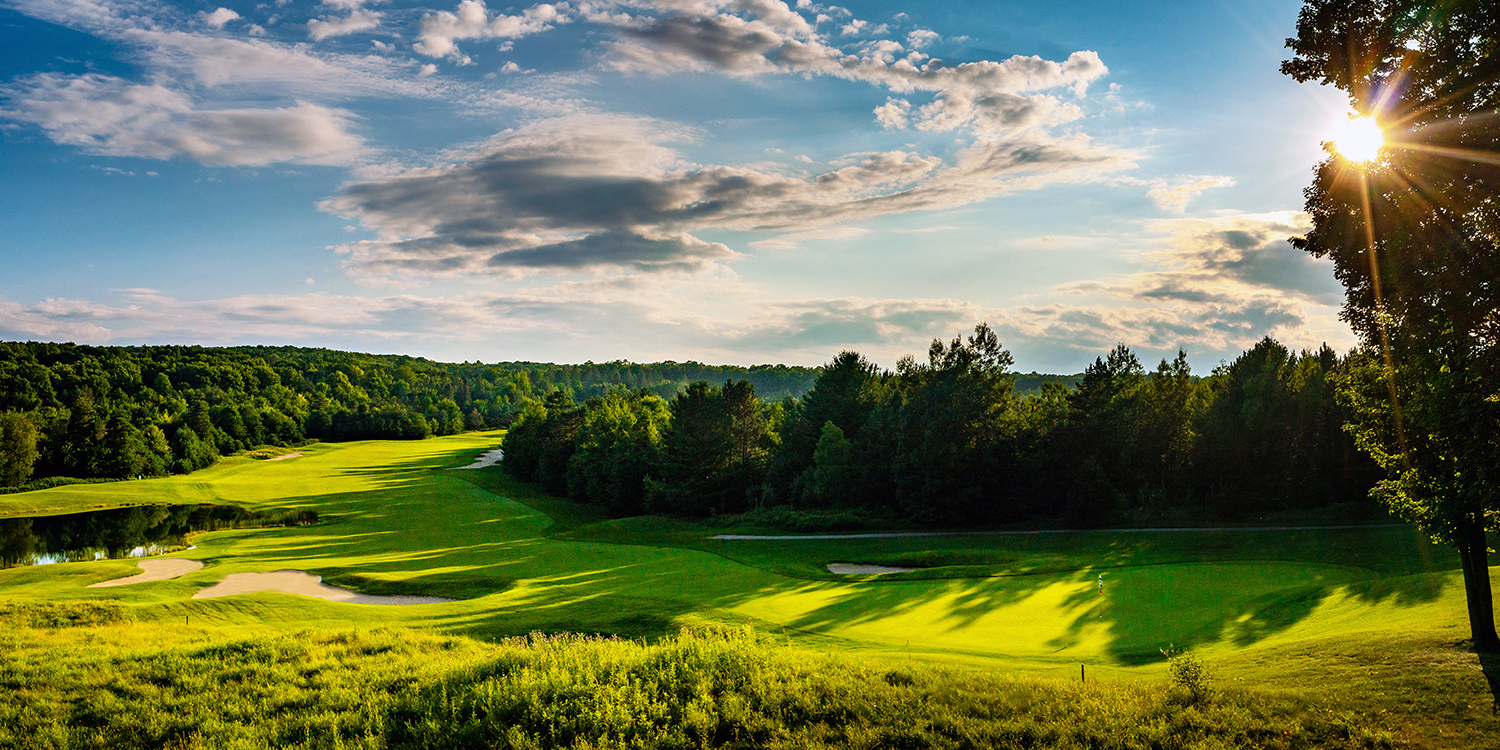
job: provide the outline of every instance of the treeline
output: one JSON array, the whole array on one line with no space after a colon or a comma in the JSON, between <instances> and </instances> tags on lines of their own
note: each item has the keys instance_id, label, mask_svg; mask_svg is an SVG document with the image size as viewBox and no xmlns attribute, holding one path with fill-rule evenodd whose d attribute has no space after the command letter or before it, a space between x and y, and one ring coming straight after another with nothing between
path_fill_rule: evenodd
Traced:
<instances>
[{"instance_id":1,"label":"treeline","mask_svg":"<svg viewBox=\"0 0 1500 750\"><path fill-rule=\"evenodd\" d=\"M645 391L671 397L695 380L738 378L782 396L801 396L816 378L817 369L770 365L747 368L694 363L553 365L532 363L438 363L420 358L289 347L94 347L69 344L0 342L0 488L49 477L120 478L197 470L224 455L263 444L294 444L305 440L412 439L508 425L517 413L550 392L585 400L611 393Z\"/></svg>"},{"instance_id":2,"label":"treeline","mask_svg":"<svg viewBox=\"0 0 1500 750\"><path fill-rule=\"evenodd\" d=\"M987 325L966 339L933 342L925 362L907 357L886 372L854 352L843 352L824 368L804 398L765 401L747 381L698 382L668 401L651 392L613 393L580 403L561 391L525 408L507 436L504 468L519 478L538 482L551 492L607 507L615 513L728 514L773 507L817 512L840 511L933 524L999 524L1047 517L1079 525L1182 519L1225 519L1350 503L1372 508L1367 493L1380 474L1344 432L1332 381L1345 363L1331 348L1296 353L1268 338L1204 378L1192 376L1184 353L1148 372L1133 352L1122 345L1090 365L1073 389L1052 381L1023 396L1010 357Z\"/></svg>"}]
</instances>

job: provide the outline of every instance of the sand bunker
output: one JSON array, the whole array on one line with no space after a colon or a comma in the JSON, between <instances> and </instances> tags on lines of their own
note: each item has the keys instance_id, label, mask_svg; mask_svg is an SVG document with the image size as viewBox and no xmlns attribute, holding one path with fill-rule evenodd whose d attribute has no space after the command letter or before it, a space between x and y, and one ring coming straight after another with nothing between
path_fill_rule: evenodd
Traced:
<instances>
[{"instance_id":1,"label":"sand bunker","mask_svg":"<svg viewBox=\"0 0 1500 750\"><path fill-rule=\"evenodd\" d=\"M832 573L842 575L863 575L904 572L915 570L912 568L892 567L873 565L838 563L829 563L826 567Z\"/></svg>"},{"instance_id":2,"label":"sand bunker","mask_svg":"<svg viewBox=\"0 0 1500 750\"><path fill-rule=\"evenodd\" d=\"M128 585L146 582L172 579L203 568L204 564L200 561L180 558L168 558L164 559L147 559L139 561L137 565L143 572L133 576L91 584L87 587L110 587Z\"/></svg>"},{"instance_id":3,"label":"sand bunker","mask_svg":"<svg viewBox=\"0 0 1500 750\"><path fill-rule=\"evenodd\" d=\"M300 452L293 452L284 454L265 459L269 461L278 461L296 458L304 455Z\"/></svg>"},{"instance_id":4,"label":"sand bunker","mask_svg":"<svg viewBox=\"0 0 1500 750\"><path fill-rule=\"evenodd\" d=\"M258 592L269 591L313 597L339 602L381 605L409 605L451 602L455 600L433 597L405 596L376 596L359 594L355 592L322 584L321 577L298 570L281 570L267 573L238 573L228 575L215 585L201 590L193 595L192 599L203 599Z\"/></svg>"},{"instance_id":5,"label":"sand bunker","mask_svg":"<svg viewBox=\"0 0 1500 750\"><path fill-rule=\"evenodd\" d=\"M503 448L497 448L482 455L473 463L467 466L459 467L451 467L455 469L478 469L490 466L502 460L503 452Z\"/></svg>"}]
</instances>

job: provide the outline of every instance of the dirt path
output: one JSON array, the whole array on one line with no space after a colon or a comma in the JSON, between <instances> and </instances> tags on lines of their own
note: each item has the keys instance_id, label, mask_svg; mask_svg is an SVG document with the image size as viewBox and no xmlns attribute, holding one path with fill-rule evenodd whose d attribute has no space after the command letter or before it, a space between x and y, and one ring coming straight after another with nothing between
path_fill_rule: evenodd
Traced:
<instances>
[{"instance_id":1,"label":"dirt path","mask_svg":"<svg viewBox=\"0 0 1500 750\"><path fill-rule=\"evenodd\" d=\"M721 540L823 540L932 537L971 536L1013 536L1055 534L1119 533L1206 532L1292 531L1390 528L1409 525L1405 524L1368 524L1362 525L1283 526L1183 528L1166 527L1162 528L1095 529L1070 530L1066 529L1017 531L903 532L836 534L775 535L743 535L721 534L710 538Z\"/></svg>"},{"instance_id":2,"label":"dirt path","mask_svg":"<svg viewBox=\"0 0 1500 750\"><path fill-rule=\"evenodd\" d=\"M285 593L313 597L338 602L380 605L411 605L450 602L454 600L434 597L406 596L378 596L361 594L345 589L329 586L321 583L321 577L298 570L280 570L266 573L238 573L225 576L218 584L201 590L193 595L192 599L204 599L266 591Z\"/></svg>"},{"instance_id":3,"label":"dirt path","mask_svg":"<svg viewBox=\"0 0 1500 750\"><path fill-rule=\"evenodd\" d=\"M203 568L204 564L200 561L180 558L166 558L162 559L147 559L139 561L137 565L143 572L133 576L91 584L87 587L94 588L121 586L147 582L173 579Z\"/></svg>"}]
</instances>

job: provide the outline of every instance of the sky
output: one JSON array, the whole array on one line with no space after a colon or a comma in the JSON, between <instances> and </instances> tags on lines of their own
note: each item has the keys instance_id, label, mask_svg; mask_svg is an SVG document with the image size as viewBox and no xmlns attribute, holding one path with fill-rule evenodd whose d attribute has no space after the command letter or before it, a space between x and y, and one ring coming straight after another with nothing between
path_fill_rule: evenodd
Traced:
<instances>
[{"instance_id":1,"label":"sky","mask_svg":"<svg viewBox=\"0 0 1500 750\"><path fill-rule=\"evenodd\" d=\"M1015 356L1017 370L1074 373L1120 342L1135 348L1148 368L1181 349L1201 374L1269 335L1294 348L1352 346L1331 265L1296 251L1284 240L1307 229L1301 198L1330 131L1349 109L1340 93L1294 82L1277 71L1300 6L1295 2L880 1L831 5L802 0L586 0L548 4L383 0L160 3L156 0L0 0L0 339L112 344L301 345L422 356L444 361L682 361L818 365L851 348L886 366L987 321Z\"/></svg>"}]
</instances>

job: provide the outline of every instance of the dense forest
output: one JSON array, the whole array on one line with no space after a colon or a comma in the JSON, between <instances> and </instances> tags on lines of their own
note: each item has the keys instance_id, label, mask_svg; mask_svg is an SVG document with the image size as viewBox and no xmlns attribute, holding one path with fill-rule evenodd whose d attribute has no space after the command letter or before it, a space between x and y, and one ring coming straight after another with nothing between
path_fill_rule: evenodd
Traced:
<instances>
[{"instance_id":1,"label":"dense forest","mask_svg":"<svg viewBox=\"0 0 1500 750\"><path fill-rule=\"evenodd\" d=\"M223 455L265 444L290 445L306 440L411 439L508 425L516 414L553 392L581 402L619 392L673 397L694 381L738 379L775 398L802 396L817 376L817 369L776 365L741 367L668 362L655 364L620 362L561 365L520 362L443 364L419 358L288 347L94 347L69 344L0 342L0 487L17 487L49 478L121 478L197 470Z\"/></svg>"},{"instance_id":2,"label":"dense forest","mask_svg":"<svg viewBox=\"0 0 1500 750\"><path fill-rule=\"evenodd\" d=\"M1381 473L1343 431L1344 415L1334 396L1334 383L1346 361L1331 349L1295 352L1268 338L1205 377L1193 377L1183 352L1148 372L1131 349L1120 345L1078 377L1040 383L1022 394L1010 355L986 325L967 338L933 342L925 362L907 357L885 372L855 352L843 352L822 369L812 389L801 399L763 400L747 381L696 382L667 401L657 393L617 391L579 403L562 391L525 406L506 439L505 468L519 478L539 482L549 491L626 514L647 512L692 515L774 512L782 525L862 518L948 525L1016 523L1043 517L1077 525L1199 519L1234 519L1333 506L1359 513L1375 512L1367 493Z\"/></svg>"}]
</instances>

